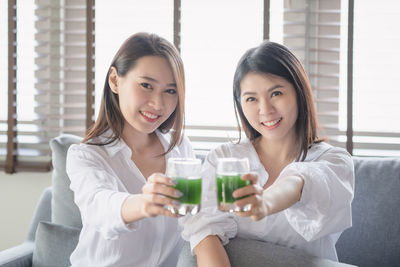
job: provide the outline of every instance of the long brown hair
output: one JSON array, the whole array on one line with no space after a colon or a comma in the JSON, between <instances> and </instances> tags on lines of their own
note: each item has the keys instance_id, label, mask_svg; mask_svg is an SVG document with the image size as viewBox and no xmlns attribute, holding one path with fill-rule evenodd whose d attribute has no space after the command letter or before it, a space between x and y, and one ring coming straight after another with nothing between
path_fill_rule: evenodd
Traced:
<instances>
[{"instance_id":1,"label":"long brown hair","mask_svg":"<svg viewBox=\"0 0 400 267\"><path fill-rule=\"evenodd\" d=\"M296 121L296 134L299 141L299 153L297 159L302 161L306 158L308 150L312 144L324 141L318 137L317 129L318 125L311 86L307 75L299 59L284 46L273 42L265 41L257 47L249 49L242 57L239 62L234 75L233 90L234 103L236 118L238 113L246 135L252 142L261 134L252 127L244 115L240 100L241 89L240 84L243 78L250 72L261 74L272 74L283 78L292 84L295 90L298 108L298 117ZM238 122L239 135L240 137L240 125Z\"/></svg>"},{"instance_id":2,"label":"long brown hair","mask_svg":"<svg viewBox=\"0 0 400 267\"><path fill-rule=\"evenodd\" d=\"M172 150L181 140L181 135L184 122L184 108L185 88L184 67L178 51L172 44L163 38L155 34L143 33L138 33L131 36L123 43L113 59L106 76L102 99L99 114L97 119L93 126L89 128L87 133L82 142L95 145L104 145L109 144L120 138L123 130L125 121L120 109L119 104L118 95L113 92L109 85L109 74L112 66L116 69L118 76L123 77L134 67L138 59L145 56L160 56L166 59L171 67L177 88L178 98L177 107L166 121L161 124L158 129L164 133L168 132L173 127L171 141L168 149L163 155ZM92 139L99 136L111 129L113 134L104 142L96 141Z\"/></svg>"}]
</instances>

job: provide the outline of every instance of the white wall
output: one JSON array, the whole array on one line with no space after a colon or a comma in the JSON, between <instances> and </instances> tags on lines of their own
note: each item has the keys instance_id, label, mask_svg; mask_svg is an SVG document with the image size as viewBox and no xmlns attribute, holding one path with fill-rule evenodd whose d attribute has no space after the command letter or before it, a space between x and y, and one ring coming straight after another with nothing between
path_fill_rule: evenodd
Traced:
<instances>
[{"instance_id":1,"label":"white wall","mask_svg":"<svg viewBox=\"0 0 400 267\"><path fill-rule=\"evenodd\" d=\"M51 172L41 173L35 173L23 172L15 174L5 174L3 170L0 170L0 251L22 243L26 237L33 214L42 192L45 188L51 185Z\"/></svg>"}]
</instances>

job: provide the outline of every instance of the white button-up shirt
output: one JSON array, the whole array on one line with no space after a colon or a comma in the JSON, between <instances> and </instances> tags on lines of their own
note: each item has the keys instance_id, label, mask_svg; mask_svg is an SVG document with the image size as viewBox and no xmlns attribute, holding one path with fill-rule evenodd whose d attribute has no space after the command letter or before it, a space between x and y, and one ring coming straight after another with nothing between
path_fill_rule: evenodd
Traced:
<instances>
[{"instance_id":1,"label":"white button-up shirt","mask_svg":"<svg viewBox=\"0 0 400 267\"><path fill-rule=\"evenodd\" d=\"M139 194L146 180L131 158L131 150L122 139L109 145L101 146L82 144L71 146L68 152L67 161L67 172L71 182L70 188L74 193L75 202L80 209L83 227L81 231L78 244L70 258L72 266L141 266L145 267L154 266L176 266L179 253L183 242L180 236L181 229L176 218L164 216L159 216L152 218L145 218L127 225L123 221L121 211L124 200L131 194ZM170 157L195 157L192 148L188 140L184 138L181 144L177 146L165 156L166 160ZM166 152L169 145L170 134L163 134L157 131L157 135Z\"/></svg>"},{"instance_id":2,"label":"white button-up shirt","mask_svg":"<svg viewBox=\"0 0 400 267\"><path fill-rule=\"evenodd\" d=\"M304 162L293 162L285 167L279 176L300 175L304 178L304 185L300 201L283 211L267 216L259 221L253 221L247 217L239 217L232 213L224 213L216 210L215 173L217 158L228 157L249 158L251 172L258 173L258 183L261 187L265 185L269 176L261 162L252 144L248 139L244 139L240 144L224 144L213 151L207 156L203 169L203 188L208 188L208 192L203 195L204 205L203 211L195 216L187 217L180 219L184 227L182 235L185 240L190 241L192 250L203 239L208 235L218 235L224 244L228 243L230 238L237 236L245 238L265 241L302 250L312 255L337 261L335 245L342 231L351 226L351 204L354 192L354 170L352 158L344 149L333 147L325 143L314 144L309 150Z\"/></svg>"}]
</instances>

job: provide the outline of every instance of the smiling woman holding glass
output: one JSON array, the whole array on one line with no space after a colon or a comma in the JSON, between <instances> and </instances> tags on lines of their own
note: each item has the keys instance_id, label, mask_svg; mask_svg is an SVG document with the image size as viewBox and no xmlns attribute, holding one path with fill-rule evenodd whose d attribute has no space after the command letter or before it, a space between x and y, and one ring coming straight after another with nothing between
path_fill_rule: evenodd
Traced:
<instances>
[{"instance_id":1,"label":"smiling woman holding glass","mask_svg":"<svg viewBox=\"0 0 400 267\"><path fill-rule=\"evenodd\" d=\"M195 158L189 141L181 136L184 113L184 75L183 64L178 52L172 44L157 35L144 33L137 33L124 42L112 61L106 77L100 112L95 124L81 143L70 147L67 158L67 172L70 179L75 201L81 213L83 227L80 235L79 242L70 259L73 266L175 266L182 243L180 235L181 229L174 214L167 207L179 206L178 198L183 194L174 188L175 182L165 175L167 158Z\"/></svg>"},{"instance_id":2,"label":"smiling woman holding glass","mask_svg":"<svg viewBox=\"0 0 400 267\"><path fill-rule=\"evenodd\" d=\"M266 241L304 251L312 255L337 261L335 245L342 231L351 226L351 204L354 192L354 170L351 156L343 149L331 146L320 139L317 133L317 121L310 83L300 61L284 46L271 42L263 42L260 46L248 50L242 57L235 72L233 93L235 106L246 135L238 144L230 143L224 144L209 153L203 167L203 178L208 186L206 209L195 216L182 219L185 228L182 234L185 240L190 241L192 251L196 254L199 266L229 266L229 260L223 246L228 243L230 238L239 237ZM242 179L252 183L234 191L232 195L237 211L233 213L216 211L217 201L216 192L212 189L218 186L218 163L220 158L248 158L250 167L248 173L241 175Z\"/></svg>"}]
</instances>

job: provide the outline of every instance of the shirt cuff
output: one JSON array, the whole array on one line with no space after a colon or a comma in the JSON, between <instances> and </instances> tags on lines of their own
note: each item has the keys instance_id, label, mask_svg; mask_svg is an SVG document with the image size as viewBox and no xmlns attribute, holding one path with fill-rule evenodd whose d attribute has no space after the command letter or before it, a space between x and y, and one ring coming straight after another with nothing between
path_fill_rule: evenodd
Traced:
<instances>
[{"instance_id":1,"label":"shirt cuff","mask_svg":"<svg viewBox=\"0 0 400 267\"><path fill-rule=\"evenodd\" d=\"M184 230L182 232L182 238L185 240L190 242L191 248L191 253L194 254L193 251L196 246L205 238L210 235L215 235L219 237L223 245L226 245L229 241L229 239L236 236L238 227L236 222L233 217L235 215L231 214L217 211L215 213L211 213L207 214L201 212L193 216L188 216L179 222L184 225Z\"/></svg>"}]
</instances>

